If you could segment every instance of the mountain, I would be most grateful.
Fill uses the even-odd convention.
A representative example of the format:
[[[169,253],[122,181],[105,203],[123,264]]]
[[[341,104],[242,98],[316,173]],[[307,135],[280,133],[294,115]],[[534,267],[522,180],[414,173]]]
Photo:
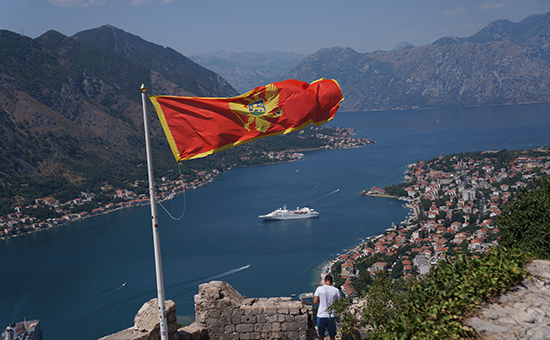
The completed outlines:
[[[152,92],[157,93],[179,95],[190,95],[212,97],[223,95],[233,96],[238,94],[220,75],[202,67],[173,49],[148,42],[139,37],[109,25],[106,25],[98,28],[77,33],[72,38],[85,44],[108,49],[127,59],[152,70],[155,74],[151,78],[153,86],[160,86],[164,92]],[[177,90],[170,84],[165,84],[166,80],[178,86],[180,93],[172,92]]]
[[[290,71],[301,61],[307,56],[305,55],[292,53],[278,52],[254,53],[238,53],[222,51],[220,52],[203,54],[189,57],[195,62],[221,75],[236,89],[241,93],[245,93],[256,87],[283,80],[283,75]]]
[[[345,99],[342,103],[342,110],[353,111],[380,110],[415,108],[444,107],[550,102],[550,13],[532,15],[517,23],[506,20],[494,21],[475,34],[468,38],[443,37],[431,44],[416,47],[408,46],[401,50],[359,53],[350,48],[335,47],[322,49],[307,57],[284,77],[311,82],[321,77],[337,79],[343,90]]]
[[[0,159],[0,201],[16,197],[14,190],[19,192],[32,183],[31,187],[24,190],[50,192],[87,183],[99,186],[106,182],[113,184],[136,177],[136,172],[144,173],[145,154],[140,84],[145,83],[149,94],[182,94],[202,96],[232,96],[238,94],[221,76],[198,65],[173,50],[153,44],[111,26],[105,26],[69,37],[55,31],[50,31],[35,39],[0,29]],[[152,106],[149,105],[150,124],[155,157],[155,166],[173,168],[174,160]]]

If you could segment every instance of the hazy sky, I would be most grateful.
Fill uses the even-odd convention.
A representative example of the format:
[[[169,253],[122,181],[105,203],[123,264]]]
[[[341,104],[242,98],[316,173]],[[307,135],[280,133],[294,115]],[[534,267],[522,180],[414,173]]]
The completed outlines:
[[[235,52],[258,52],[277,51],[309,54],[325,47],[349,47],[359,52],[393,49],[398,43],[405,41],[417,46],[430,43],[443,36],[467,37],[475,33],[493,20],[506,19],[517,22],[530,14],[550,12],[550,0],[379,0],[344,0],[336,1],[314,0],[275,0],[271,1],[219,0],[0,0],[0,29],[5,29],[35,38],[52,29],[69,36],[81,31],[109,24],[158,44],[171,47],[187,56],[224,50]]]

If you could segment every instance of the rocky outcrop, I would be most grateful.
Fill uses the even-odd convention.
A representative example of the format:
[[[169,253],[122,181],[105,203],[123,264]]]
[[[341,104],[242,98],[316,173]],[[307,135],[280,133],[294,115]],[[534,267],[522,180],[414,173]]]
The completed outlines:
[[[160,340],[159,309],[157,299],[152,299],[142,306],[134,318],[134,326],[122,331],[101,338],[98,340]],[[168,327],[168,336],[169,340],[179,340],[177,332],[177,323],[176,306],[174,302],[169,299],[166,303],[166,315]]]
[[[480,311],[479,315],[468,320],[466,324],[474,328],[482,339],[493,340],[505,340],[526,339],[537,340],[550,339],[550,261],[535,260],[527,267],[532,276],[523,280],[521,285],[517,286],[509,292],[499,297],[498,301],[487,305]]]

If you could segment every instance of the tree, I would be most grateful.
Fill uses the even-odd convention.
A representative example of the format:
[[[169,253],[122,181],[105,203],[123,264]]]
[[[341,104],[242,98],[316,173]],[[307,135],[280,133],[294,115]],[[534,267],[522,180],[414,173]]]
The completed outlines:
[[[550,178],[541,178],[534,181],[539,186],[537,189],[529,191],[524,190],[518,194],[516,201],[512,204],[504,208],[503,213],[497,218],[497,222],[501,235],[500,244],[509,247],[515,247],[532,253],[536,256],[545,259],[550,259]]]

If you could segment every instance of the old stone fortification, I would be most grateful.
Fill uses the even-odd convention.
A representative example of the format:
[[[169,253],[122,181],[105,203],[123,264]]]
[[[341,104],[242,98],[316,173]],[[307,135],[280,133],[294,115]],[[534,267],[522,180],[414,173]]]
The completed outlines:
[[[305,340],[314,339],[316,334],[312,314],[312,306],[298,301],[293,301],[289,298],[245,298],[225,282],[213,281],[199,286],[199,292],[195,297],[195,313],[196,321],[191,325],[176,330],[176,307],[174,302],[169,300],[166,303],[170,340],[219,340],[262,339]],[[102,338],[99,340],[153,340],[160,339],[158,320],[158,301],[154,299],[143,305],[136,316],[134,322],[134,326],[120,332]]]
[[[199,293],[195,297],[196,323],[176,330],[176,307],[173,301],[166,301],[170,340],[267,339],[307,340],[316,338],[312,312],[312,306],[286,298],[245,298],[225,282],[213,281],[199,286]],[[500,296],[496,302],[484,306],[478,315],[465,322],[475,328],[480,338],[489,340],[540,339],[550,339],[550,261],[535,260],[527,266],[531,276],[507,293]],[[158,311],[157,299],[153,299],[146,303],[139,311],[135,318],[135,325],[125,330],[105,337],[99,340],[159,340]],[[359,330],[357,339],[365,339],[367,330]],[[363,308],[362,304],[356,308]]]

